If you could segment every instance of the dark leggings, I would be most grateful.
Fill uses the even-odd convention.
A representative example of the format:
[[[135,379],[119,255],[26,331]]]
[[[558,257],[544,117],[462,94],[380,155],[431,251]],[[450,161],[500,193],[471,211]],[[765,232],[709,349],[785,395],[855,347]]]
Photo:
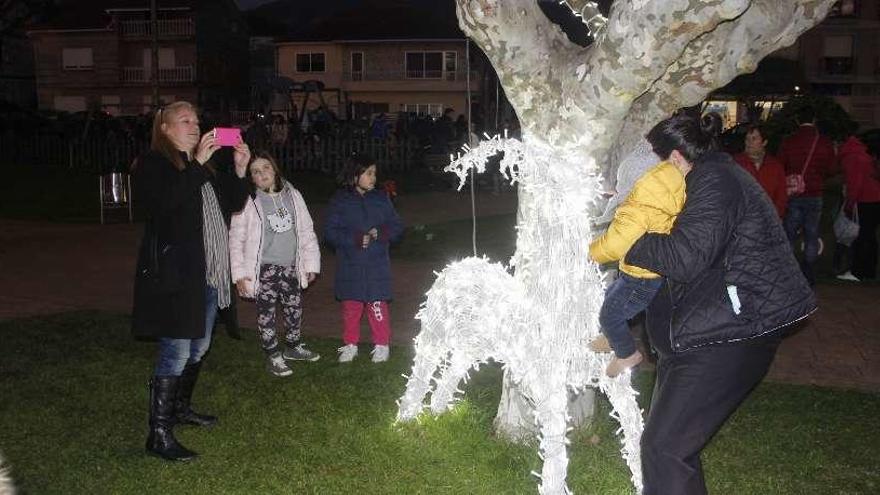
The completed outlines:
[[[259,291],[256,299],[257,311],[257,322],[262,348],[269,354],[277,352],[279,345],[276,329],[276,309],[279,302],[281,306],[281,310],[287,332],[285,336],[286,345],[293,347],[299,343],[301,336],[302,305],[301,290],[296,274],[296,269],[292,266],[285,267],[271,264],[262,264],[260,271]]]

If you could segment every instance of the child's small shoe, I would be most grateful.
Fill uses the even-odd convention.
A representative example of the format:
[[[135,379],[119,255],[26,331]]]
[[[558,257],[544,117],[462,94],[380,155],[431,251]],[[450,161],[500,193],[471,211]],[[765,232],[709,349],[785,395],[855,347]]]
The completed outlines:
[[[643,356],[639,351],[635,351],[633,354],[625,358],[614,357],[606,368],[606,373],[609,377],[614,378],[624,371],[638,365],[643,360]]]
[[[605,335],[600,335],[588,344],[589,348],[594,352],[601,353],[608,353],[613,351],[608,340]]]
[[[304,361],[314,362],[320,359],[320,355],[317,353],[307,349],[304,343],[299,343],[298,345],[284,350],[282,355],[285,360]]]
[[[371,352],[372,358],[372,362],[375,363],[385,362],[388,360],[390,353],[390,349],[388,345],[375,345]]]
[[[286,364],[280,352],[276,352],[268,356],[267,361],[267,369],[272,374],[279,377],[290,376],[293,372]]]
[[[355,358],[358,353],[358,349],[356,344],[347,344],[337,350],[340,352],[338,360],[340,363],[344,363],[351,362]]]

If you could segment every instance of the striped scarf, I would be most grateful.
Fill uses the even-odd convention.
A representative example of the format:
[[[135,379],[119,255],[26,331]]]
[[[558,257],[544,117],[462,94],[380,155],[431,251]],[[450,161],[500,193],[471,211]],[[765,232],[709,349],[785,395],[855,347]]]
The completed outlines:
[[[231,281],[228,244],[228,233],[214,189],[211,183],[207,182],[202,186],[203,226],[203,235],[206,265],[206,281],[208,285],[218,290],[218,305],[220,309],[228,307],[231,303]]]

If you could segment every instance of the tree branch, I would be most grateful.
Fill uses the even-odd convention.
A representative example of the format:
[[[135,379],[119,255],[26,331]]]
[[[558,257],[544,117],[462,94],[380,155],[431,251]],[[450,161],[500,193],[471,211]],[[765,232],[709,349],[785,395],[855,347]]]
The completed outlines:
[[[625,115],[633,101],[648,89],[655,80],[661,77],[694,39],[714,29],[721,23],[740,15],[748,6],[748,0],[719,0],[692,2],[677,0],[625,0],[614,3],[605,31],[594,44],[584,64],[577,70],[585,85],[593,86],[615,99],[605,104],[619,113],[620,118]]]
[[[564,78],[554,69],[570,67],[575,56],[582,53],[582,49],[568,40],[560,28],[547,19],[534,0],[456,0],[458,18],[460,27],[483,51],[491,62],[518,112],[526,111],[534,106],[534,102],[540,101],[542,106],[554,102],[558,104],[562,102],[560,83]],[[510,91],[513,87],[529,86],[529,91]]]
[[[648,90],[637,99],[628,115],[625,127],[640,129],[639,136],[643,134],[655,123],[679,108],[694,105],[705,99],[712,91],[732,81],[737,75],[754,71],[759,61],[774,51],[792,44],[798,36],[824,19],[835,0],[753,0],[749,8],[740,16],[733,20],[721,24],[691,41],[677,60],[668,66],[662,76],[655,80]],[[629,143],[617,143],[623,147]]]

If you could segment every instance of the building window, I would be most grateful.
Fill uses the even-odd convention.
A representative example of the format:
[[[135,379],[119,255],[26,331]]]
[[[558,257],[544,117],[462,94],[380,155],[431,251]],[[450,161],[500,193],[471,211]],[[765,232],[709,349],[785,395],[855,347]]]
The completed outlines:
[[[408,114],[414,114],[420,117],[425,116],[430,116],[434,118],[439,118],[443,112],[443,104],[439,103],[417,103],[413,104],[401,104],[401,111],[402,111]]]
[[[457,61],[457,52],[453,51],[438,52],[406,52],[405,64],[406,78],[444,79],[453,81],[456,79]]]
[[[81,112],[86,111],[86,98],[83,96],[54,96],[53,106],[56,111],[71,112]]]
[[[450,81],[454,81],[456,79],[457,61],[457,53],[453,51],[444,52],[444,71],[446,80]]]
[[[857,16],[858,12],[858,4],[857,0],[841,0],[834,4],[829,12],[828,17],[850,17]]]
[[[325,53],[298,53],[296,56],[296,72],[325,72]]]
[[[364,52],[351,52],[351,79],[354,81],[358,81],[363,80],[364,72]]]
[[[176,67],[175,52],[175,48],[159,48],[157,53],[158,57],[158,65],[159,69],[172,69]],[[148,48],[143,50],[143,65],[148,73],[152,66],[152,50]],[[147,78],[149,80],[149,74]]]
[[[407,78],[439,79],[443,77],[443,69],[444,57],[443,52],[406,52],[405,57],[405,69]]]
[[[63,48],[62,53],[63,70],[91,70],[94,68],[93,55],[93,48]]]
[[[828,75],[841,75],[852,74],[854,69],[853,48],[853,36],[827,36],[824,38],[823,57],[823,63],[824,73]]]

